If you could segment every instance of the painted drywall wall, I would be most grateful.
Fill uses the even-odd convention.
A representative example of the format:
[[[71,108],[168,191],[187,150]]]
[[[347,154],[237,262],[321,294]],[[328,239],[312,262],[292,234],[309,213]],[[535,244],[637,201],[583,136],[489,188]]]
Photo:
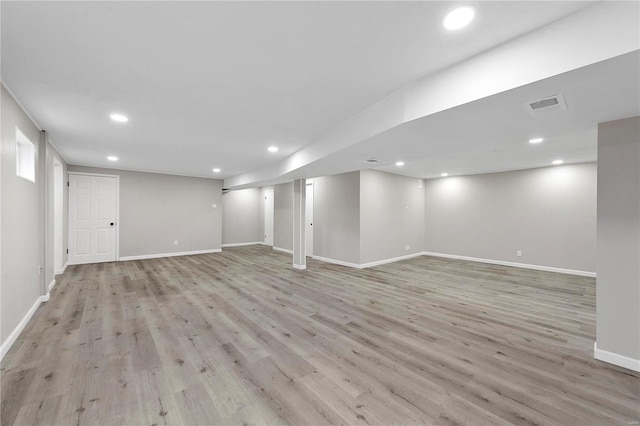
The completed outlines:
[[[417,253],[424,251],[425,233],[425,202],[424,189],[418,185],[418,179],[374,170],[363,170],[360,174],[360,256],[359,263],[364,264],[371,262],[395,258]]]
[[[425,250],[431,252],[590,272],[596,271],[596,163],[587,163],[508,172],[427,180],[425,184]],[[522,257],[517,256],[516,250],[522,250]]]
[[[119,233],[120,257],[166,254],[170,253],[220,249],[222,233],[222,180],[98,168],[70,165],[68,171],[120,175]]]
[[[598,162],[597,247],[598,251],[596,295],[597,322],[597,349],[636,360],[636,365],[640,367],[640,117],[637,117],[599,124],[598,130]]]
[[[293,183],[285,183],[274,186],[274,248],[293,250]]]
[[[16,177],[16,126],[36,146],[36,164],[43,164],[41,156],[45,153],[44,144],[40,144],[40,131],[31,121],[8,91],[2,85],[1,90],[1,192],[1,244],[0,323],[0,339],[3,344],[44,292],[44,273],[39,273],[39,266],[45,266],[43,257],[44,235],[41,214],[44,203],[41,197],[44,176],[42,168],[36,166],[35,183]]]
[[[252,188],[242,190],[230,191],[222,195],[222,244],[234,244],[263,241],[261,219],[261,204],[263,209],[264,202],[261,202],[261,192],[259,188]]]
[[[314,178],[314,236],[313,247],[315,256],[356,264],[360,263],[360,171],[331,176]]]

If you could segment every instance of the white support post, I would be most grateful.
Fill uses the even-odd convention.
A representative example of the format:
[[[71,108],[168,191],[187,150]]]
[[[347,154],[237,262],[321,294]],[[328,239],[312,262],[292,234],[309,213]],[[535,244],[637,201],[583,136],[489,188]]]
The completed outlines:
[[[293,221],[293,268],[298,269],[306,269],[306,243],[305,238],[306,234],[305,223],[306,184],[305,179],[296,179],[294,183],[293,210],[294,214]]]

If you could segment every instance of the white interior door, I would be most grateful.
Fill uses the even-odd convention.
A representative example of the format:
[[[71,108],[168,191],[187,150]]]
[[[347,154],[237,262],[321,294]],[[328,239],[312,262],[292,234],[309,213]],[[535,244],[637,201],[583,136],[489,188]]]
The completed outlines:
[[[116,261],[117,200],[118,188],[116,177],[75,174],[69,174],[69,264],[79,264]]]
[[[54,243],[53,247],[54,259],[54,273],[58,274],[62,273],[63,267],[63,195],[64,182],[63,169],[61,163],[54,158],[54,203],[54,221],[53,225],[54,229]]]
[[[266,245],[273,246],[274,234],[274,191],[272,190],[265,191],[264,210],[264,242]]]
[[[306,256],[313,256],[313,190],[314,186],[312,181],[308,180],[306,182],[306,189],[305,212],[305,229],[306,251]]]

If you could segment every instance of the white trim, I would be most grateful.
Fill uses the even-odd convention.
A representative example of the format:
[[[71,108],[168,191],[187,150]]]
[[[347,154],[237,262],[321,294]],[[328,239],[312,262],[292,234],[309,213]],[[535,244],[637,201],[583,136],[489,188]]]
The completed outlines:
[[[264,242],[256,241],[254,242],[234,243],[230,243],[222,244],[221,246],[222,248],[229,247],[249,246],[252,245],[262,245],[266,244]]]
[[[640,372],[640,360],[631,358],[623,355],[618,354],[597,348],[597,342],[594,342],[594,359],[602,361],[625,368],[638,372]]]
[[[65,208],[64,203],[65,187],[64,183],[65,178],[64,167],[60,160],[53,153],[53,195],[53,209],[48,210],[53,210],[53,236],[52,240],[53,252],[54,276],[58,266],[58,262],[63,263],[64,251],[64,212]],[[60,269],[63,269],[64,265],[60,265]],[[57,239],[58,234],[60,239]]]
[[[293,264],[293,268],[299,270],[306,270],[306,265],[303,265]]]
[[[350,267],[358,269],[362,269],[381,265],[395,262],[412,258],[420,256],[424,254],[421,252],[411,254],[398,257],[385,259],[366,263],[362,264],[358,264],[319,256],[310,256],[314,259],[329,263]]]
[[[362,264],[358,264],[319,256],[312,256],[313,259],[319,260],[325,262],[360,269],[362,269],[399,261],[421,256],[430,256],[463,260],[507,266],[529,269],[560,273],[591,277],[597,277],[595,272],[575,270],[560,268],[518,263],[478,258],[440,253],[430,252],[420,252],[413,254],[366,263]]]
[[[4,342],[0,346],[0,360],[2,360],[6,354],[18,338],[26,326],[37,310],[41,303],[45,302],[49,300],[49,294],[39,296],[23,318],[14,329]]]
[[[47,302],[50,300],[50,292],[47,292],[47,294],[43,295],[40,296],[40,300],[42,303]]]
[[[56,282],[55,277],[49,284],[47,288],[48,290],[49,293],[56,284]]]
[[[220,249],[209,249],[205,250],[199,250],[186,252],[182,252],[166,253],[145,255],[127,256],[120,257],[118,261],[124,261],[139,260],[160,258],[181,256],[185,256],[202,254],[217,253],[223,251]]]
[[[356,267],[361,268],[367,268],[376,266],[408,259],[421,256],[423,255],[422,251],[417,253],[407,255],[375,261],[362,264],[360,264]]]
[[[64,264],[62,270],[56,271],[55,270],[54,275],[58,275],[62,274],[66,271],[68,264],[68,262]]]
[[[285,252],[283,253],[293,254],[293,251],[288,249],[278,247],[274,246],[271,248],[276,251]]]
[[[119,179],[119,175],[115,174],[109,174],[93,173],[85,172],[67,171],[68,175],[79,175],[88,176],[107,177],[118,177]]]
[[[21,109],[24,114],[25,114],[38,130],[38,131],[42,131],[43,130],[41,126],[40,126],[22,104],[20,101],[9,87],[4,81],[0,80],[0,82],[11,96],[16,103]]]
[[[576,270],[561,268],[519,263],[513,262],[479,258],[464,256],[449,254],[430,252],[421,252],[422,255],[470,261],[484,263],[515,267],[529,269],[551,272],[561,273],[589,277],[597,277],[595,272]]]
[[[342,261],[340,260],[323,257],[313,255],[315,256],[312,256],[313,259],[318,260],[325,262],[354,268],[359,268],[360,265],[354,263]]]

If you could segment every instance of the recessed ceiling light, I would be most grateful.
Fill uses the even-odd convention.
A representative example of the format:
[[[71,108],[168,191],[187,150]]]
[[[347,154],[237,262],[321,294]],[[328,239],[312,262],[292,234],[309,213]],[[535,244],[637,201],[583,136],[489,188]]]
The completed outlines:
[[[275,146],[270,146],[269,148],[268,146],[268,151],[273,153],[278,152],[279,148]]]
[[[118,161],[118,157],[116,156],[109,156],[106,158],[110,161]]]
[[[529,143],[534,144],[540,143],[544,141],[544,139],[540,137],[538,138],[533,138],[529,140]]]
[[[396,164],[396,166],[404,166],[405,163],[402,161],[398,161],[394,164]]]
[[[441,177],[447,177],[448,175],[448,173],[441,173]]]
[[[563,160],[559,159],[555,160],[553,160],[552,164],[554,165],[558,165],[563,164]]]
[[[114,113],[110,115],[110,117],[111,119],[118,122],[127,122],[129,118],[121,114]]]
[[[446,29],[451,30],[457,30],[462,28],[466,26],[473,20],[475,13],[474,9],[469,6],[464,6],[456,8],[447,14],[443,21],[443,25]]]
[[[222,170],[219,168],[214,168],[213,171],[214,173],[218,173]]]

